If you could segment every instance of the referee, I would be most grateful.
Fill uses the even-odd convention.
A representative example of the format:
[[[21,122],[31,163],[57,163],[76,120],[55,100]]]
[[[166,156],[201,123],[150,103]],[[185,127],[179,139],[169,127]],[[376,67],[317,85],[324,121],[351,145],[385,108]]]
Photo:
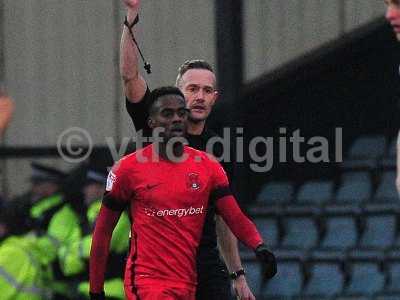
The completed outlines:
[[[400,0],[384,0],[385,3],[387,7],[385,16],[388,21],[391,25],[395,34],[397,40],[400,41]],[[399,130],[397,141],[397,171],[396,184],[397,190],[400,197],[400,132]],[[400,73],[400,69],[399,67],[399,71]]]
[[[7,94],[5,90],[2,86],[1,81],[0,84],[0,142],[11,120],[13,113],[15,104]]]

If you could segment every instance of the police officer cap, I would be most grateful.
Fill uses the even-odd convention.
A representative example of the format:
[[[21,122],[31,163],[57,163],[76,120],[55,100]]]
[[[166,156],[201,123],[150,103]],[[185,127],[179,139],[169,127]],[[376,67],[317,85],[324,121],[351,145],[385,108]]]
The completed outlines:
[[[105,184],[106,180],[107,180],[107,173],[104,171],[94,168],[88,168],[86,175],[86,184],[93,183]]]
[[[87,168],[85,184],[95,183],[104,184],[106,183],[108,173],[108,169],[112,167],[114,163],[111,153],[108,149],[93,149],[93,150],[90,156]]]
[[[60,183],[66,178],[67,174],[55,168],[44,165],[36,162],[32,162],[31,164],[32,170],[31,180],[33,183],[48,182]]]

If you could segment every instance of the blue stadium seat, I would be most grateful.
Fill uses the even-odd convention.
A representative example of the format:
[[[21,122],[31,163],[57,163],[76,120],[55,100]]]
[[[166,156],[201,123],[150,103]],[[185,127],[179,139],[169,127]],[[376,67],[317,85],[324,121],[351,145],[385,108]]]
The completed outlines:
[[[396,177],[396,172],[394,171],[386,171],[388,172],[384,172],[382,176],[381,181],[375,195],[375,199],[376,201],[387,202],[394,202],[399,201],[399,195],[396,189],[395,181]]]
[[[400,298],[400,294],[396,294],[392,295],[383,295],[375,297],[374,296],[374,300],[399,300]]]
[[[384,157],[380,162],[379,164],[380,168],[390,170],[395,170],[396,168],[396,157]]]
[[[396,157],[397,148],[398,138],[397,136],[393,138],[389,144],[387,154],[388,157]]]
[[[388,261],[390,262],[386,264],[387,271],[388,269],[389,283],[387,289],[387,291],[392,292],[396,292],[400,293],[400,260],[396,260],[398,261]]]
[[[304,289],[303,290],[303,294],[307,296],[309,295],[318,296],[316,295],[325,296],[333,296],[338,294],[342,291],[344,283],[344,274],[343,274],[339,263],[334,261],[316,261],[311,263],[311,267],[310,269],[311,275]]]
[[[351,158],[373,158],[373,159],[384,156],[386,148],[387,142],[385,136],[379,135],[371,135],[369,136],[362,136],[356,139],[349,149],[348,157]]]
[[[396,231],[396,216],[393,214],[383,214],[379,215],[369,216],[364,219],[365,225],[365,229],[361,237],[360,242],[360,247],[371,248],[387,248],[393,245],[395,239]]]
[[[268,297],[279,296],[284,297],[288,297],[300,294],[303,284],[304,278],[300,261],[294,260],[278,260],[278,272],[276,276],[269,281],[263,291],[263,296],[267,299],[271,299]]]
[[[368,171],[350,171],[342,173],[341,178],[342,182],[353,181],[358,181],[369,182],[371,181],[370,174]]]
[[[255,261],[243,261],[243,266],[246,272],[246,280],[254,294],[258,296],[261,292],[261,271],[259,262]]]
[[[342,167],[349,169],[372,169],[376,168],[377,164],[377,159],[384,156],[387,142],[384,136],[377,135],[375,136],[362,136],[355,140],[351,146],[349,150],[348,154],[344,160]]]
[[[326,248],[330,248],[343,249],[350,248],[356,246],[358,239],[358,233],[356,221],[353,216],[330,216],[325,218],[326,230],[325,235],[321,242],[321,247]]]
[[[350,280],[349,284],[345,288],[345,293],[349,295],[372,295],[382,291],[385,283],[385,276],[380,270],[378,261],[355,261],[351,263],[350,272]]]
[[[297,203],[304,204],[317,204],[319,205],[324,204],[331,200],[333,193],[333,189],[334,185],[332,181],[309,181],[302,185],[299,190],[297,197]]]
[[[291,248],[301,248],[306,249],[311,248],[316,246],[318,242],[319,234],[317,226],[314,219],[311,217],[296,217],[285,217],[285,235],[282,241],[281,246]]]
[[[354,174],[349,174],[343,178],[342,183],[339,188],[336,195],[335,200],[338,203],[346,203],[359,204],[366,200],[370,199],[372,190],[372,186],[371,182],[369,178],[365,172],[351,172]]]
[[[332,299],[334,300],[371,300],[371,298],[362,296],[340,296],[338,297]]]
[[[341,166],[344,169],[356,170],[365,169],[371,170],[376,169],[378,165],[378,161],[375,159],[369,158],[371,159],[365,158],[345,158]]]
[[[386,154],[382,159],[380,162],[380,168],[387,170],[396,170],[396,161],[397,141],[397,136],[394,138],[393,138],[388,147],[388,150]]]
[[[258,218],[254,219],[254,222],[268,247],[273,248],[277,246],[278,246],[279,238],[280,234],[279,233],[279,227],[276,218],[266,217],[262,218]]]
[[[289,182],[271,182],[264,185],[261,190],[257,198],[257,203],[270,204],[287,204],[291,202],[293,198],[294,191],[294,187],[293,183]]]

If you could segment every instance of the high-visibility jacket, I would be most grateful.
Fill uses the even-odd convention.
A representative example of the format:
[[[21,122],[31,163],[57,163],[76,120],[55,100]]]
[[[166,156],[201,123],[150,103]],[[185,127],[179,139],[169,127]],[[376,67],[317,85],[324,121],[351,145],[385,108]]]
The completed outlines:
[[[46,255],[45,250],[40,247],[37,239],[33,234],[20,237],[11,237],[7,239],[1,244],[0,249],[0,298],[3,300],[23,300],[27,299],[34,300],[40,300],[51,299],[52,295],[51,285],[53,276],[46,259],[42,259]]]
[[[80,242],[82,237],[82,231],[80,225],[80,221],[79,217],[69,204],[66,204],[54,214],[49,223],[47,231],[47,237],[53,242],[57,249],[57,255],[61,270],[65,276],[69,276],[77,274],[81,272],[85,269],[85,264],[77,255],[71,255],[74,245]]]
[[[64,203],[62,195],[58,194],[54,194],[54,195],[40,199],[31,207],[30,212],[30,219],[33,223],[32,225],[33,229],[41,233],[45,232],[50,220],[55,212],[59,210],[59,209]]]
[[[119,254],[126,253],[129,247],[129,243],[130,221],[125,211],[121,216],[113,232],[110,248],[111,252]],[[124,287],[122,278],[113,278],[105,281],[104,286],[105,293],[108,297],[112,297],[116,299],[125,299]],[[92,238],[91,234],[83,237],[78,248],[79,248],[79,252],[82,258],[87,259],[89,258]],[[93,227],[101,206],[101,201],[99,200],[92,203],[87,210],[87,217],[89,224]],[[82,282],[78,287],[79,292],[87,297],[89,294],[89,282]]]
[[[121,254],[127,251],[129,246],[129,242],[130,222],[129,218],[126,212],[123,212],[113,232],[111,243],[110,250],[118,254]],[[87,218],[89,222],[93,228],[97,216],[100,210],[101,205],[101,201],[97,200],[92,203],[89,207],[87,211]],[[90,252],[86,252],[87,256],[88,257]],[[87,250],[87,247],[84,248]],[[90,251],[90,244],[89,249]]]
[[[111,297],[117,299],[121,299],[121,300],[125,299],[125,295],[124,288],[123,280],[120,278],[113,278],[115,279],[106,280],[104,283],[104,290],[107,297]],[[81,282],[78,287],[79,293],[89,298],[89,283],[87,282]]]
[[[61,270],[65,276],[70,276],[78,274],[85,270],[87,259],[89,258],[92,238],[91,234],[82,237],[82,232],[78,217],[69,205],[65,205],[60,211],[55,214],[50,222],[48,230],[48,236],[52,237],[60,243],[57,252]],[[130,221],[126,213],[123,213],[114,230],[110,248],[111,252],[122,254],[127,252],[129,245],[129,241]],[[101,201],[99,200],[92,203],[87,210],[88,223],[93,227],[96,218],[101,206]]]

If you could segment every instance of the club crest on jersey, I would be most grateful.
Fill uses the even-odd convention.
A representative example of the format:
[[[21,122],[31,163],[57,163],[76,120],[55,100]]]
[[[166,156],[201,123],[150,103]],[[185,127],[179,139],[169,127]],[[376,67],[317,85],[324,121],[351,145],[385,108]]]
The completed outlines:
[[[200,189],[200,185],[199,174],[195,173],[189,173],[187,177],[187,187],[192,190],[198,190]]]

